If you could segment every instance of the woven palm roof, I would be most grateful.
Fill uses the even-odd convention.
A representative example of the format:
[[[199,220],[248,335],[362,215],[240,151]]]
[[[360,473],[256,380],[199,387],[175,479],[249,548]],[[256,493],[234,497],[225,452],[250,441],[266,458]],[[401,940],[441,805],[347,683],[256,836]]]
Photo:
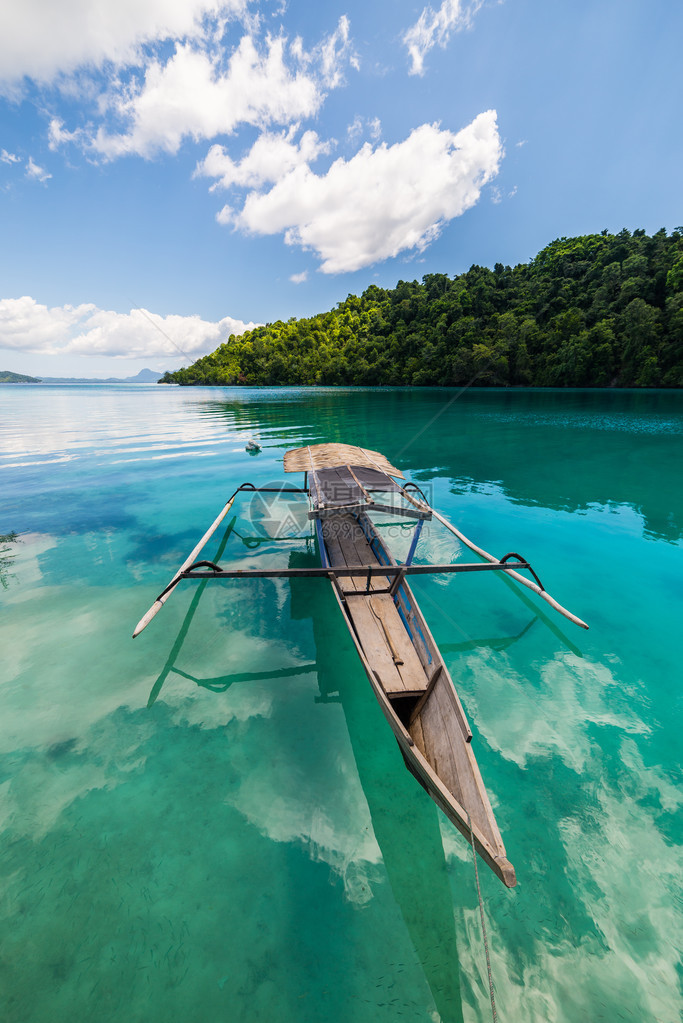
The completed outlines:
[[[356,467],[362,466],[378,470],[387,475],[403,479],[403,474],[397,469],[380,453],[352,445],[337,443],[329,443],[309,446],[285,452],[284,461],[285,472],[305,472],[349,465]]]

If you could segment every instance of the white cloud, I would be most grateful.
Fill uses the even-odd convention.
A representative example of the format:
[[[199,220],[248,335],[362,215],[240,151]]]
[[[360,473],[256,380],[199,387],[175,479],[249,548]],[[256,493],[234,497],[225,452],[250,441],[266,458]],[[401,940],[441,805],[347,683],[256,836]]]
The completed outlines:
[[[49,125],[48,134],[48,145],[51,150],[56,151],[62,144],[72,142],[77,142],[83,139],[84,133],[80,128],[73,131],[69,131],[64,128],[64,124],[62,120],[58,118],[52,118]]]
[[[195,38],[204,34],[204,17],[225,18],[244,13],[250,0],[116,0],[58,0],[22,0],[21,3],[0,4],[0,83],[9,87],[26,76],[43,83],[51,81],[61,73],[68,73],[81,66],[98,67],[109,61],[118,64],[138,59],[141,44],[172,38]]]
[[[411,60],[410,74],[424,74],[424,57],[436,44],[444,48],[453,32],[471,27],[473,18],[483,4],[483,0],[444,0],[437,12],[430,5],[424,8],[418,20],[403,36],[403,42],[407,46]]]
[[[375,142],[381,137],[381,120],[377,117],[370,119],[364,119],[357,114],[352,123],[347,126],[347,136],[350,142],[357,142],[366,131]]]
[[[356,142],[362,135],[364,128],[364,120],[358,115],[356,115],[352,123],[347,126],[347,136],[351,142]]]
[[[236,214],[234,209],[230,205],[226,204],[216,215],[217,222],[224,225],[228,225],[232,224]]]
[[[502,203],[505,198],[510,199],[514,197],[517,194],[518,188],[515,184],[508,192],[504,194],[501,188],[497,186],[492,186],[490,190],[490,199],[493,204],[498,205]]]
[[[300,284],[305,282],[308,278],[308,271],[305,271],[291,275],[289,279],[292,283],[296,284]]]
[[[322,154],[329,152],[332,144],[321,142],[314,131],[305,131],[299,143],[292,141],[299,127],[295,124],[280,133],[263,132],[241,161],[233,161],[222,145],[213,145],[206,157],[196,168],[195,175],[217,178],[212,188],[228,188],[234,185],[245,187],[257,187],[265,183],[272,183],[299,166],[309,164]]]
[[[649,728],[634,709],[624,706],[615,711],[609,695],[618,689],[619,680],[608,666],[570,653],[559,654],[540,668],[541,683],[533,695],[525,687],[527,681],[514,675],[506,656],[493,652],[469,657],[463,676],[471,678],[474,671],[485,669],[492,697],[483,710],[473,702],[470,712],[492,748],[524,769],[535,758],[552,754],[578,774],[585,773],[595,745],[588,726],[613,728],[626,735],[648,734]],[[516,694],[515,713],[504,712],[493,697],[504,692]],[[536,707],[535,715],[528,717],[532,705]]]
[[[20,158],[16,154],[10,153],[5,149],[0,150],[0,161],[8,164],[12,164],[20,162]]]
[[[381,121],[378,116],[368,121],[368,126],[371,136],[374,140],[378,140],[381,136]]]
[[[212,351],[232,334],[239,335],[257,325],[226,317],[216,322],[205,321],[198,316],[156,315],[140,308],[125,314],[99,309],[92,304],[48,308],[28,296],[17,299],[0,299],[0,348],[18,350],[46,355],[70,355],[151,358],[175,356],[179,353],[193,359]]]
[[[51,174],[34,162],[33,158],[29,157],[26,168],[26,176],[43,183],[52,177]]]
[[[340,19],[336,30],[320,43],[318,50],[318,56],[321,69],[322,79],[326,87],[335,88],[343,83],[343,65],[347,56],[351,65],[355,70],[359,70],[359,62],[357,56],[350,49],[350,24],[347,16],[343,15]]]
[[[240,212],[225,206],[217,219],[258,235],[284,232],[286,243],[315,251],[322,260],[321,271],[331,273],[354,271],[409,249],[423,250],[440,232],[444,224],[477,203],[482,187],[497,173],[502,153],[495,111],[486,111],[457,134],[428,123],[416,129],[405,140],[390,147],[383,143],[375,149],[367,142],[351,160],[336,159],[325,175],[316,175],[305,163],[291,169],[267,193],[251,191]]]
[[[72,141],[110,160],[130,153],[150,157],[161,151],[176,153],[185,139],[204,140],[232,134],[242,125],[264,129],[315,116],[329,90],[342,84],[345,67],[359,65],[351,47],[349,19],[342,15],[333,31],[308,50],[299,36],[291,41],[283,34],[260,37],[262,16],[248,13],[253,0],[120,0],[65,0],[57,5],[46,0],[28,0],[9,17],[0,9],[0,89],[16,97],[20,94],[22,78],[29,77],[40,85],[56,85],[65,98],[94,106],[88,126],[73,127],[54,116],[49,127],[49,145],[53,149]],[[231,18],[241,17],[241,38],[230,42],[225,29]]]
[[[640,683],[627,687],[619,669],[566,652],[535,664],[532,674],[519,675],[507,653],[481,650],[468,656],[460,673],[470,715],[491,748],[526,771],[534,771],[547,795],[558,797],[569,788],[556,769],[559,763],[577,779],[572,810],[558,816],[557,833],[549,840],[561,842],[564,854],[556,863],[559,874],[571,884],[575,903],[571,916],[579,929],[555,935],[549,947],[546,928],[525,932],[531,944],[526,966],[520,972],[518,935],[513,927],[497,945],[494,973],[501,1004],[506,1005],[508,1018],[533,1023],[568,1020],[567,1006],[572,1005],[571,1019],[594,1020],[596,1005],[602,1003],[605,1021],[618,1018],[617,1008],[629,1005],[634,1020],[675,1020],[680,998],[677,979],[683,936],[682,919],[673,894],[681,891],[683,864],[680,844],[662,834],[662,815],[680,812],[682,793],[661,768],[645,764],[642,753],[651,730]],[[546,882],[542,872],[529,871],[524,881],[528,892]],[[467,952],[461,966],[464,975],[477,977],[476,959]],[[634,885],[625,864],[637,864],[642,883]],[[479,1012],[488,1008],[488,988],[484,973]],[[485,697],[473,682],[483,677],[488,680]],[[604,754],[612,750],[617,773]],[[475,941],[462,947],[476,950]]]
[[[252,36],[244,35],[224,68],[220,47],[208,52],[187,43],[177,43],[174,54],[164,63],[154,59],[146,66],[143,85],[120,85],[107,99],[109,110],[126,123],[126,131],[113,134],[100,127],[94,140],[94,147],[108,159],[130,153],[148,156],[160,150],[176,153],[184,138],[211,139],[222,134],[232,134],[240,124],[264,128],[272,124],[286,124],[316,114],[325,98],[324,89],[337,86],[341,80],[343,63],[349,54],[348,23],[343,17],[336,30],[311,52],[306,52],[298,37],[290,44],[284,36],[268,37],[260,49]]]

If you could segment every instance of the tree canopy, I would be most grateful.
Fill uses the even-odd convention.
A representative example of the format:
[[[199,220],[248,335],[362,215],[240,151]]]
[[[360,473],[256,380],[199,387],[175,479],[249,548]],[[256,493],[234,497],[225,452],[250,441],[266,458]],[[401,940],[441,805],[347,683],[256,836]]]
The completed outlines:
[[[554,240],[530,262],[511,267],[497,263],[493,269],[474,265],[462,275],[428,274],[421,283],[400,281],[391,291],[371,285],[360,296],[350,295],[332,310],[309,318],[278,321],[230,338],[213,352],[190,366],[164,376],[159,382],[187,385],[421,385],[682,387],[683,383],[683,230],[681,226],[668,235],[664,228],[650,237],[642,230],[598,234]]]

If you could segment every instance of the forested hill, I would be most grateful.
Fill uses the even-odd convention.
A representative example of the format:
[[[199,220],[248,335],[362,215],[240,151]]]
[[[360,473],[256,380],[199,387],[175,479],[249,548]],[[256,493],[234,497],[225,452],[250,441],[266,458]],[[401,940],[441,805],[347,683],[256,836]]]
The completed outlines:
[[[40,383],[41,381],[37,378],[30,376],[9,371],[0,371],[0,383]]]
[[[352,295],[330,311],[305,319],[271,323],[230,339],[209,356],[161,379],[161,383],[272,385],[421,385],[556,386],[683,387],[683,227],[668,234],[662,229],[651,237],[641,230],[560,239],[551,243],[529,263],[510,268],[497,263],[493,270],[476,265],[453,279],[444,274],[427,274],[422,283],[401,281],[390,291],[372,285],[359,297]]]

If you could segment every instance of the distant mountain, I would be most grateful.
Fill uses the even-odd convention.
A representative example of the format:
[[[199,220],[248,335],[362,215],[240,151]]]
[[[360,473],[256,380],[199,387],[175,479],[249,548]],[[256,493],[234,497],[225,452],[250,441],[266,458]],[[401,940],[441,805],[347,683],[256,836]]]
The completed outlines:
[[[134,376],[125,378],[104,378],[100,379],[94,378],[65,378],[43,377],[41,382],[48,383],[77,384],[86,383],[130,383],[134,384],[139,383],[157,383],[163,374],[149,369],[144,369]]]
[[[160,372],[153,371],[149,369],[142,369],[136,376],[132,377],[126,378],[125,382],[132,383],[157,383],[163,374]]]
[[[22,374],[18,374],[10,371],[0,371],[0,383],[40,383],[41,379]]]

